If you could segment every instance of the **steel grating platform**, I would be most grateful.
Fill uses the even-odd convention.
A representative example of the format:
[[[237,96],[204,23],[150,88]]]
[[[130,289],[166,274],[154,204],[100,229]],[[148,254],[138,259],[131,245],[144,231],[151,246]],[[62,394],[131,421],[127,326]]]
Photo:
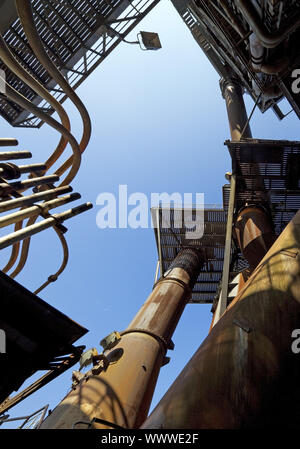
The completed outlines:
[[[227,214],[225,210],[205,208],[202,212],[203,222],[204,226],[203,231],[203,237],[196,239],[186,239],[187,228],[183,223],[183,209],[179,208],[170,208],[170,219],[167,227],[163,215],[167,210],[164,206],[157,208],[152,208],[151,211],[158,253],[161,257],[161,276],[165,273],[172,262],[182,247],[202,247],[206,255],[206,261],[199,275],[193,290],[189,303],[200,304],[206,304],[213,303],[218,290],[222,278],[226,231]],[[231,254],[231,279],[238,272],[248,267],[247,263],[242,257],[235,247],[233,242]],[[196,220],[196,213],[197,209],[191,208],[192,219]],[[201,220],[200,213],[198,218]]]
[[[296,141],[249,139],[244,139],[242,142],[236,142],[226,141],[232,160],[233,170],[236,174],[237,179],[236,202],[236,212],[247,203],[251,204],[263,204],[271,213],[275,228],[276,235],[279,235],[300,208],[300,142]],[[224,208],[227,210],[229,199],[230,186],[224,186],[223,191]]]
[[[78,87],[142,19],[158,4],[159,0],[63,0],[32,0],[32,6],[36,25],[48,53],[74,89]],[[12,19],[14,15],[12,10],[10,15],[12,22],[7,25],[7,29],[3,30],[4,25],[0,23],[2,27],[2,34],[11,51],[24,66],[41,83],[62,103],[66,98],[65,94],[56,84],[36,58],[28,43],[18,18]],[[7,99],[2,95],[0,99],[0,114],[12,125],[18,127],[40,127],[43,122],[39,119]],[[54,111],[45,101],[21,81],[0,61],[0,68],[6,72],[6,81],[24,96],[50,114]]]

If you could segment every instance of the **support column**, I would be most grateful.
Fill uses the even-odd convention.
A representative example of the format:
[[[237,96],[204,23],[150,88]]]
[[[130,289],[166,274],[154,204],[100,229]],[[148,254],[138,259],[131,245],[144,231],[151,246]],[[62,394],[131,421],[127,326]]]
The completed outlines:
[[[244,208],[239,214],[234,224],[234,218],[235,198],[238,180],[237,180],[234,165],[233,172],[230,176],[230,195],[228,208],[223,270],[220,299],[213,317],[211,328],[216,324],[226,309],[228,301],[228,288],[230,268],[232,233],[234,228],[240,248],[244,256],[249,263],[251,269],[254,269],[273,243],[275,239],[274,233],[270,219],[262,207],[256,206]],[[252,138],[251,130],[249,124],[243,96],[243,89],[237,81],[230,79],[223,79],[220,84],[222,93],[226,103],[232,141],[239,141],[243,138]]]
[[[238,243],[243,255],[248,262],[251,270],[254,270],[258,264],[275,241],[275,236],[271,220],[267,212],[261,207],[257,205],[248,205],[239,211],[235,224],[235,233],[237,237]]]
[[[222,79],[220,83],[221,92],[226,102],[226,104],[231,135],[231,139],[234,140],[240,141],[241,137],[252,137],[251,131],[243,98],[243,91],[239,83],[234,80],[228,79]],[[232,242],[233,219],[235,202],[236,188],[236,174],[233,168],[233,172],[230,176],[230,195],[227,216],[226,237],[224,255],[223,272],[222,276],[221,291],[219,301],[213,317],[211,328],[216,324],[226,309],[228,300],[228,288],[230,269],[231,250]]]
[[[46,419],[41,428],[85,428],[95,417],[102,422],[93,422],[93,428],[109,428],[116,425],[128,428],[135,428],[140,426],[147,416],[156,383],[161,366],[167,362],[165,355],[168,348],[172,349],[171,338],[186,304],[199,273],[204,263],[204,257],[201,250],[187,248],[180,251],[163,278],[158,281],[146,302],[125,331],[121,333],[121,338],[114,347],[105,351],[103,360],[104,368],[99,374],[95,374],[95,369],[91,370],[54,410],[50,416]],[[113,425],[104,424],[103,419]]]
[[[300,378],[299,349],[294,330],[299,329],[300,315],[300,210],[285,229],[253,273],[242,290],[229,306],[219,323],[216,325],[157,406],[142,427],[150,429],[255,428],[299,428]]]
[[[222,79],[220,84],[223,97],[225,99],[227,110],[229,122],[231,137],[231,141],[240,141],[241,137],[246,138],[252,138],[252,134],[248,120],[246,109],[243,97],[243,90],[239,83],[232,79]]]

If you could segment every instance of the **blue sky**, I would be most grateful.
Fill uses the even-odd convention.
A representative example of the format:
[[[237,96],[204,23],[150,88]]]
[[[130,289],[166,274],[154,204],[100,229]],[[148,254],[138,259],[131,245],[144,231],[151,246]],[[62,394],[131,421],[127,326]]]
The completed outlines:
[[[129,36],[133,41],[140,30],[159,32],[163,49],[156,52],[143,52],[136,46],[122,43],[76,91],[89,110],[93,126],[91,142],[83,156],[80,172],[71,186],[82,195],[82,202],[92,201],[95,208],[65,223],[69,230],[66,235],[70,250],[70,260],[66,270],[57,282],[41,292],[40,297],[91,331],[77,343],[99,348],[99,341],[112,331],[125,329],[150,293],[153,285],[157,256],[153,229],[99,229],[96,225],[96,215],[99,209],[95,201],[100,192],[117,193],[120,184],[128,184],[128,193],[144,192],[150,200],[150,192],[205,192],[205,203],[222,203],[221,187],[225,182],[224,174],[232,168],[227,149],[222,143],[230,136],[224,101],[219,91],[219,77],[207,60],[169,0],[162,1]],[[174,335],[175,351],[170,352],[171,362],[162,368],[153,400],[152,407],[156,404],[207,335],[211,320],[210,305],[188,305]],[[28,263],[16,280],[33,291],[56,271],[61,261],[61,250],[54,231],[47,230],[33,238]],[[33,151],[33,162],[43,162],[53,150],[60,136],[45,124],[40,130],[14,129],[1,119],[1,136],[19,138],[19,149]],[[281,123],[271,111],[264,114],[256,111],[251,122],[253,137],[264,138],[298,140],[298,120],[293,112]],[[28,414],[48,403],[54,408],[71,386],[71,369],[10,411],[11,416]],[[68,100],[64,105],[70,114],[73,133],[79,137],[81,133],[81,123],[77,112]],[[5,249],[0,255],[2,267],[6,264],[8,253]],[[249,112],[253,106],[253,101],[245,95],[245,99]],[[282,107],[286,113],[290,107],[283,103]]]

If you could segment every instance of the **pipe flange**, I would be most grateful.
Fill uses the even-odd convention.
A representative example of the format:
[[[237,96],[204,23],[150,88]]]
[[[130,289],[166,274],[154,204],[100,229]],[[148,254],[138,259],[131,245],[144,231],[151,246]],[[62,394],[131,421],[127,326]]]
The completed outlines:
[[[169,344],[165,338],[146,329],[134,328],[132,329],[130,329],[120,332],[121,337],[122,336],[131,333],[143,333],[149,335],[158,341],[165,351],[167,351],[169,348]]]

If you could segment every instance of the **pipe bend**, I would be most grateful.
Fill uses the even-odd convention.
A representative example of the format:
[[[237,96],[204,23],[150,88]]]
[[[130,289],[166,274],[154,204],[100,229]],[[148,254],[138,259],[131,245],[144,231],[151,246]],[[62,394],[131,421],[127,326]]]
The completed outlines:
[[[79,146],[81,153],[86,149],[91,135],[91,121],[88,113],[83,103],[73,89],[66,80],[62,74],[49,57],[44,47],[44,45],[36,28],[35,24],[30,0],[15,0],[17,11],[26,36],[31,47],[35,55],[51,76],[61,87],[77,108],[81,116],[83,123],[83,134]],[[72,156],[63,165],[64,172],[72,163]]]
[[[14,56],[7,45],[1,34],[0,35],[0,56],[5,65],[25,83],[52,106],[59,116],[62,124],[69,132],[70,130],[70,120],[65,110],[59,102],[50,94],[48,90],[33,77],[18,61]],[[68,140],[63,136],[62,136],[55,150],[45,163],[48,170],[51,167],[61,155],[67,146]]]
[[[63,126],[56,120],[50,116],[46,113],[40,110],[40,108],[35,105],[26,98],[19,93],[13,88],[7,83],[5,95],[14,102],[20,105],[24,109],[28,110],[41,119],[47,123],[52,127],[62,134],[70,143],[76,158],[74,158],[74,163],[68,175],[60,185],[67,185],[73,180],[77,173],[80,166],[81,160],[81,154],[80,149],[76,140],[72,134]]]
[[[271,34],[262,26],[255,10],[249,1],[250,0],[235,0],[236,5],[240,11],[246,19],[251,29],[255,32],[265,48],[275,48],[282,42],[294,31],[300,26],[300,16],[297,17],[292,25],[287,26],[281,30]]]
[[[260,40],[255,33],[252,33],[249,38],[249,42],[251,58],[252,66],[255,71],[263,73],[269,75],[274,75],[279,73],[283,71],[288,67],[289,63],[289,58],[285,57],[279,60],[275,61],[271,63],[265,63],[264,58],[265,50]]]

